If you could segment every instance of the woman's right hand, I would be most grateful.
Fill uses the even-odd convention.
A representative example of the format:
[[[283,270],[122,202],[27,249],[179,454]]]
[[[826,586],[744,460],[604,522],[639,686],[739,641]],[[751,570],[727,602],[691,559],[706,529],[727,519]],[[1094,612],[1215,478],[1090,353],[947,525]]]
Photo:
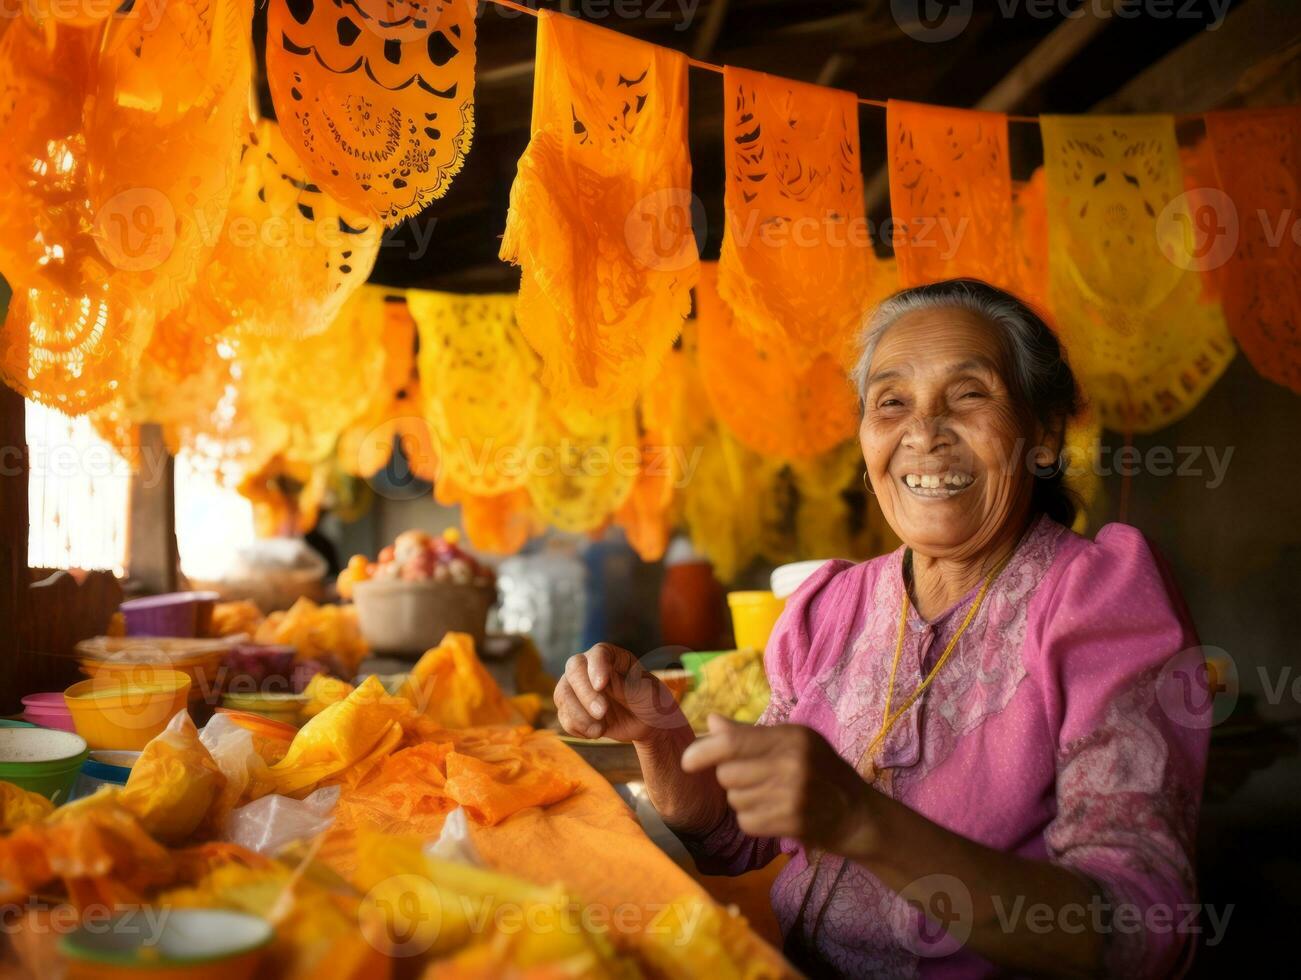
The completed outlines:
[[[652,742],[687,725],[686,719],[672,694],[662,682],[645,669],[632,653],[609,644],[602,643],[568,659],[564,676],[557,684],[554,694],[559,720],[565,731],[574,736],[584,738],[608,737],[623,742]]]

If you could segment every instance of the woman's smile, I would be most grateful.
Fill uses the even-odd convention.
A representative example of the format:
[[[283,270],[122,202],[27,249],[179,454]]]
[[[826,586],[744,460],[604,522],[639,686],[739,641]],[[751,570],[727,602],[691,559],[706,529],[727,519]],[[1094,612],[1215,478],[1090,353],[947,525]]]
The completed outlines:
[[[960,495],[970,489],[975,481],[974,474],[953,468],[939,472],[907,472],[900,478],[906,489],[914,496],[928,500],[948,500]]]

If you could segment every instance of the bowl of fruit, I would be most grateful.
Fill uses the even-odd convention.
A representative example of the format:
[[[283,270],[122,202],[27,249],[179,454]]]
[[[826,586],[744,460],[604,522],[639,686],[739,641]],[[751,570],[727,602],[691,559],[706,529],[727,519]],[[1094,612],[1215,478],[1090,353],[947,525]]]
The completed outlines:
[[[453,528],[438,536],[415,530],[403,532],[371,562],[363,556],[354,556],[337,580],[341,597],[355,602],[361,632],[373,653],[402,657],[416,657],[440,643],[446,633],[454,631],[471,634],[478,649],[482,649],[488,613],[497,596],[494,572],[459,547],[459,534]]]

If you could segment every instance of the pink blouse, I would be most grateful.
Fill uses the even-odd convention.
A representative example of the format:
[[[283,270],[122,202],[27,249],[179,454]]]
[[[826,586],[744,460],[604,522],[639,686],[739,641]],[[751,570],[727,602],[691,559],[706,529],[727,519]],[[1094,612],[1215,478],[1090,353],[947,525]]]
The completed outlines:
[[[1108,914],[1108,972],[1125,977],[1165,976],[1177,971],[1192,949],[1184,923],[1195,894],[1192,850],[1208,743],[1209,699],[1188,687],[1205,681],[1195,635],[1174,585],[1139,530],[1108,524],[1091,542],[1043,516],[1031,526],[932,686],[889,733],[880,753],[885,772],[876,787],[942,826],[998,850],[1068,866],[1094,883],[1105,901],[1098,908],[1075,910],[1046,928],[1075,928]],[[720,827],[686,843],[705,872],[736,874],[768,864],[780,850],[792,856],[772,887],[772,902],[792,957],[812,973],[854,976],[980,977],[996,971],[934,922],[960,920],[963,884],[951,879],[953,900],[924,917],[859,865],[829,854],[817,861],[794,839],[755,839],[740,832],[730,811]],[[800,723],[821,733],[842,757],[856,766],[880,727],[903,597],[902,549],[862,564],[830,561],[791,597],[766,650],[765,665],[774,696],[760,724]],[[958,629],[978,591],[929,624],[911,608],[895,688],[896,707],[919,684]],[[1032,912],[1010,897],[1001,908],[1006,921]]]

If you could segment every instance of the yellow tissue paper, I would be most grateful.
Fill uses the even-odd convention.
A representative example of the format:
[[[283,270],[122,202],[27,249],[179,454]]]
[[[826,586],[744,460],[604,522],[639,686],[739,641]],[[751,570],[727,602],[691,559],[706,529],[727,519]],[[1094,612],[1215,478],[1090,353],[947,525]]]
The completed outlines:
[[[0,833],[7,833],[21,826],[40,822],[53,811],[54,805],[49,799],[7,782],[0,781]]]
[[[185,711],[179,711],[164,730],[147,744],[133,767],[119,801],[136,815],[144,829],[157,840],[169,844],[179,843],[192,835],[202,824],[225,787],[226,778],[201,741],[193,722]]]
[[[278,793],[300,799],[327,779],[347,774],[356,777],[394,749],[402,737],[401,719],[411,712],[411,704],[404,699],[388,695],[377,677],[371,676],[344,699],[328,706],[299,730],[284,757],[270,770]]]
[[[400,693],[442,728],[455,729],[502,723],[519,723],[521,713],[505,696],[476,654],[473,638],[464,633],[449,632],[438,646],[426,651],[411,672]]]

